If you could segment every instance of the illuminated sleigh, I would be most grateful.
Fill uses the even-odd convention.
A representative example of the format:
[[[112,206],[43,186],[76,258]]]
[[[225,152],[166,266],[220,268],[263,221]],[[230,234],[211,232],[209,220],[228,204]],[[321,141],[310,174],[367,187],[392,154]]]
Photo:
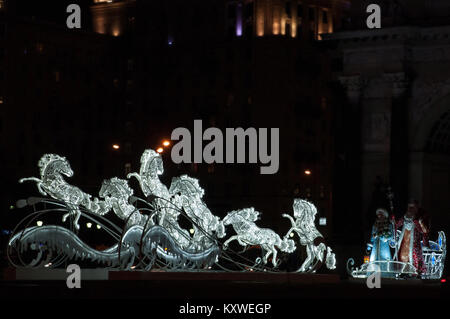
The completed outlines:
[[[350,258],[347,262],[347,272],[354,278],[366,278],[375,272],[380,272],[381,277],[386,278],[395,278],[395,279],[411,277],[417,277],[417,269],[411,264],[398,261],[375,261],[371,262],[367,261],[358,268],[353,267],[355,262],[353,258]],[[429,241],[429,247],[422,246],[424,262],[426,266],[426,272],[420,275],[420,279],[441,279],[443,272],[445,263],[446,251],[446,237],[444,231],[439,231],[437,242]]]

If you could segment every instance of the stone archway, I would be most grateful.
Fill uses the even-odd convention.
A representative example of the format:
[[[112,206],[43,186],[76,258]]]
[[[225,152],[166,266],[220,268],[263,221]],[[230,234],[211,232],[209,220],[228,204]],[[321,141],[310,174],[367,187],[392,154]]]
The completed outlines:
[[[450,93],[431,105],[424,116],[412,128],[412,137],[410,141],[409,192],[409,196],[419,199],[425,209],[430,212],[432,220],[432,232],[449,228],[450,224]]]

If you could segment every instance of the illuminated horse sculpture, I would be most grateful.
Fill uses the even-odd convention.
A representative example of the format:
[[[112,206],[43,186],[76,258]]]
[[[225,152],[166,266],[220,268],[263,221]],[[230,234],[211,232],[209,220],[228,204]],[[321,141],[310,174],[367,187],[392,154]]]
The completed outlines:
[[[285,214],[282,215],[291,221],[292,226],[287,234],[290,234],[293,230],[299,237],[301,245],[306,246],[307,256],[301,267],[296,272],[307,272],[309,271],[314,272],[318,263],[322,263],[325,258],[325,264],[328,269],[336,269],[335,263],[336,264],[335,256],[330,247],[327,247],[324,242],[323,237],[315,226],[315,217],[317,213],[316,207],[311,203],[305,200],[299,199],[294,199],[293,207],[295,220],[289,215]],[[326,259],[325,256],[325,250],[326,252]]]
[[[41,178],[25,178],[19,181],[35,181],[41,194],[50,196],[65,203],[70,212],[62,217],[64,221],[70,214],[76,214],[75,227],[79,228],[78,221],[81,214],[81,207],[96,215],[104,215],[112,208],[116,215],[122,219],[129,219],[126,230],[122,235],[119,242],[108,249],[100,251],[92,248],[80,239],[77,235],[67,228],[55,225],[32,227],[26,228],[12,236],[9,242],[9,247],[21,252],[32,250],[37,252],[37,256],[30,265],[34,267],[38,264],[50,265],[54,262],[59,262],[64,255],[73,260],[81,259],[132,270],[136,257],[143,258],[139,260],[147,270],[153,266],[156,258],[165,263],[164,267],[188,269],[209,267],[217,261],[221,250],[216,244],[200,251],[190,249],[186,249],[179,244],[183,238],[188,244],[190,237],[188,233],[181,233],[181,229],[174,231],[174,224],[169,224],[167,218],[164,226],[160,225],[146,225],[147,217],[139,213],[128,201],[133,192],[125,180],[114,178],[103,182],[100,195],[105,201],[100,201],[96,198],[91,201],[91,196],[83,192],[77,187],[67,184],[62,175],[70,177],[74,174],[67,160],[63,157],[51,154],[45,154],[39,162]]]
[[[133,194],[133,190],[129,186],[126,180],[120,179],[116,177],[103,181],[99,196],[105,200],[112,208],[114,212],[117,216],[123,220],[128,220],[128,226],[137,225],[144,226],[147,219],[145,215],[140,214],[138,210],[134,206],[129,203],[129,199]]]
[[[106,202],[102,202],[97,198],[91,199],[91,195],[85,193],[78,188],[67,183],[64,179],[63,175],[69,177],[73,176],[73,172],[66,158],[53,154],[44,154],[38,163],[39,164],[41,179],[33,177],[20,179],[19,182],[22,183],[25,181],[33,181],[37,183],[37,188],[42,195],[48,195],[57,200],[63,201],[70,211],[62,217],[64,223],[69,215],[75,215],[74,224],[75,228],[79,230],[79,226],[78,222],[81,214],[80,206],[93,213],[99,215],[104,215],[110,210],[111,206]]]
[[[158,218],[157,224],[165,228],[174,238],[179,245],[183,248],[189,247],[191,243],[189,233],[180,227],[177,220],[180,213],[180,209],[171,202],[171,195],[167,187],[160,181],[159,176],[164,173],[162,158],[158,153],[151,149],[146,149],[143,154],[140,161],[141,164],[139,173],[132,173],[128,174],[127,178],[135,177],[139,182],[141,189],[145,196],[149,197],[153,196],[154,198],[152,202],[156,211]]]
[[[266,253],[262,259],[263,265],[267,264],[268,259],[271,254],[273,254],[272,261],[274,267],[278,267],[277,256],[277,246],[281,251],[291,253],[296,249],[294,241],[286,238],[281,240],[280,236],[270,229],[266,228],[259,228],[254,222],[259,219],[260,213],[252,208],[244,208],[244,209],[233,211],[227,214],[223,220],[223,225],[232,225],[237,234],[229,238],[223,245],[223,249],[226,250],[230,242],[236,239],[241,246],[254,245],[260,245],[264,253]],[[255,263],[259,263],[261,259],[257,258]]]
[[[170,192],[173,196],[173,203],[178,207],[183,208],[187,215],[193,222],[194,235],[192,241],[195,248],[205,249],[215,243],[213,232],[220,238],[222,238],[226,235],[224,225],[217,216],[213,215],[202,200],[204,194],[204,190],[200,186],[197,179],[185,175],[173,178],[170,189]]]

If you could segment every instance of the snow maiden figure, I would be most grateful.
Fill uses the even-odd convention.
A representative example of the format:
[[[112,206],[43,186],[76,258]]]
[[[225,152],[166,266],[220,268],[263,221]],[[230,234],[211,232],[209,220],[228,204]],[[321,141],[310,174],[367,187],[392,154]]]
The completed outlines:
[[[388,217],[388,213],[385,209],[379,208],[376,211],[376,219],[372,228],[371,237],[371,244],[368,245],[368,250],[371,250],[370,262],[379,261],[389,261],[392,259],[390,249],[389,242],[393,240],[394,228]],[[380,267],[382,270],[388,266],[381,262]]]

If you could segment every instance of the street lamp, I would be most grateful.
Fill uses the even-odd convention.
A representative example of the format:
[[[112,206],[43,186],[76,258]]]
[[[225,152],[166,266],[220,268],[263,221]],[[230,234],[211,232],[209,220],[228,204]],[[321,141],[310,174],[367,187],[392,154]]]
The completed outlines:
[[[114,150],[119,150],[120,149],[120,145],[118,144],[113,144],[112,147]]]
[[[311,171],[308,169],[307,168],[304,172],[305,175],[311,175]]]
[[[160,148],[156,148],[158,149],[156,150],[158,153],[162,153],[163,152],[163,148],[162,147],[158,147]]]
[[[164,140],[162,144],[164,144],[162,145],[166,147],[170,145],[170,141],[166,140]]]

